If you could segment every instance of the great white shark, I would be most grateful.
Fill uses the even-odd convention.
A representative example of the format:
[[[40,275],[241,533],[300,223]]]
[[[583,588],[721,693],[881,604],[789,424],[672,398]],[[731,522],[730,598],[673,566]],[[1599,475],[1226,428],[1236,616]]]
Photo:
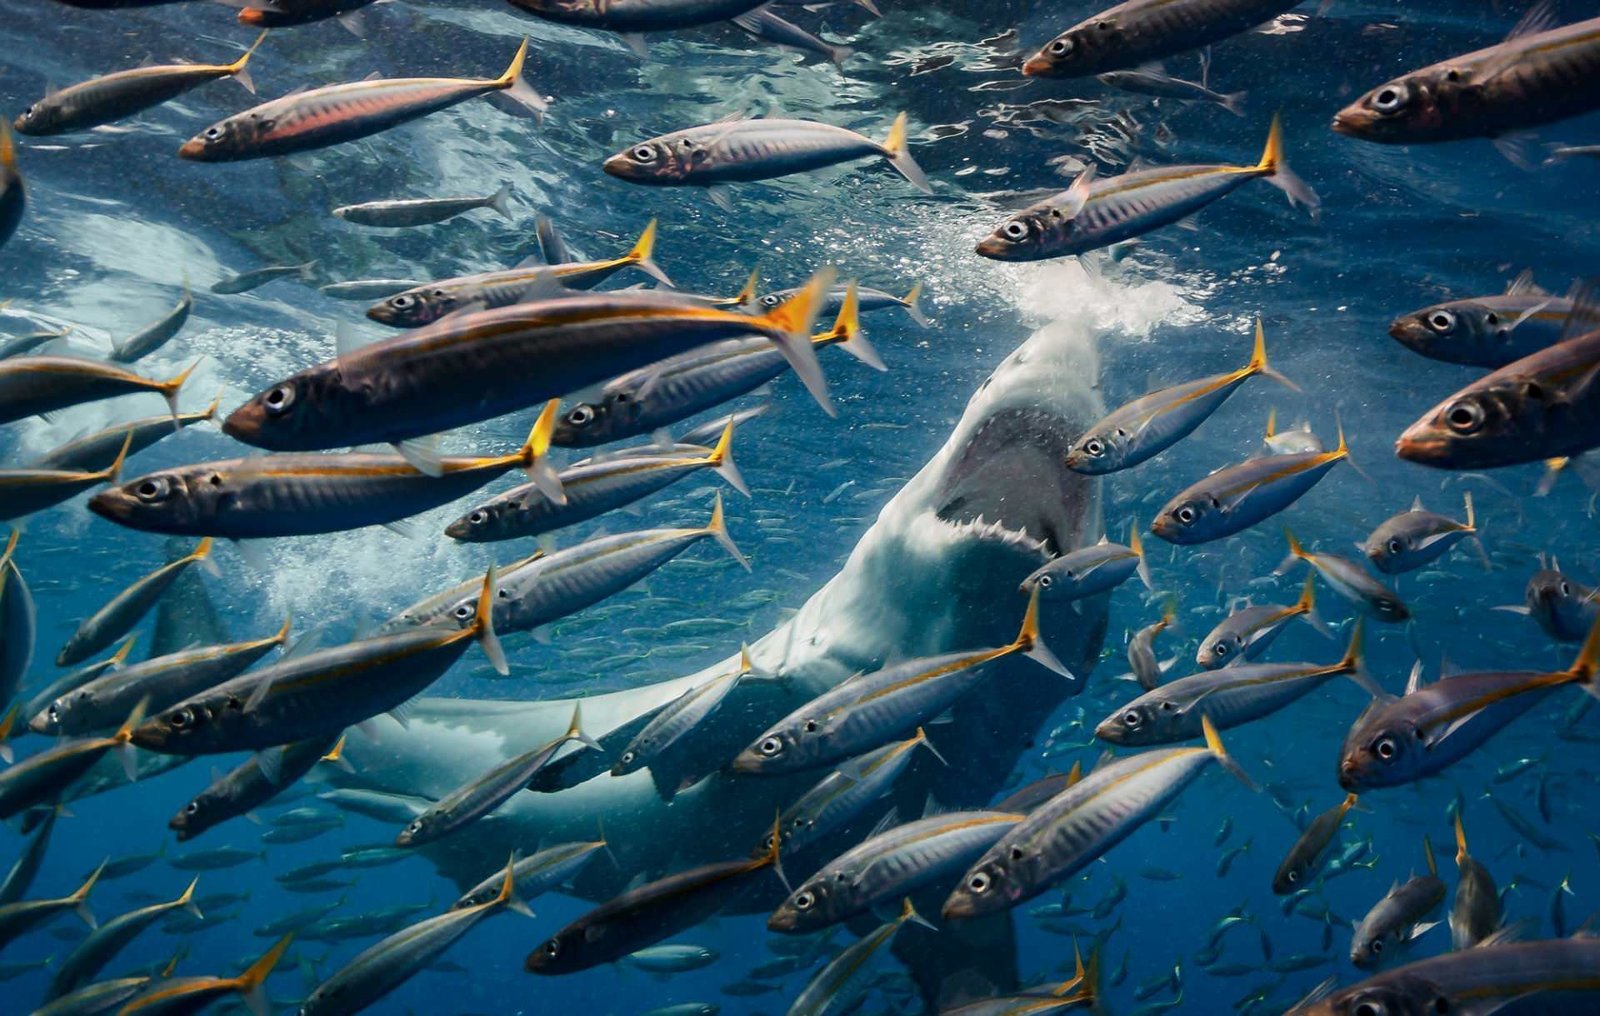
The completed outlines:
[[[444,875],[467,887],[501,865],[510,850],[594,838],[602,830],[617,863],[588,865],[570,888],[581,898],[600,902],[639,882],[693,866],[751,854],[776,816],[828,770],[784,776],[736,775],[721,768],[773,722],[845,677],[904,658],[1008,644],[1026,609],[1019,582],[1059,553],[1099,540],[1104,520],[1096,481],[1065,469],[1064,456],[1073,439],[1101,414],[1096,336],[1086,323],[1056,322],[1035,331],[982,382],[943,447],[887,504],[835,575],[789,619],[749,646],[752,662],[769,678],[741,682],[722,707],[652,771],[612,777],[600,752],[580,753],[550,776],[543,792],[523,792],[469,831],[422,849]],[[920,752],[889,798],[848,829],[782,862],[788,876],[800,878],[859,839],[892,806],[912,818],[931,800],[943,808],[977,807],[994,801],[1047,716],[1065,699],[1081,692],[1107,629],[1105,598],[1040,618],[1045,642],[1076,677],[1067,680],[1024,658],[996,661],[986,681],[928,734],[945,762]],[[366,733],[352,730],[344,753],[354,772],[334,778],[345,786],[436,799],[495,764],[563,734],[580,700],[583,728],[616,754],[654,711],[700,682],[738,664],[738,656],[681,678],[578,700],[498,701],[428,698],[415,702],[403,725],[384,719]],[[1015,987],[1015,955],[1009,916],[929,932],[908,927],[897,943],[930,1007],[953,995]],[[785,893],[775,877],[730,909],[747,912],[770,910]]]

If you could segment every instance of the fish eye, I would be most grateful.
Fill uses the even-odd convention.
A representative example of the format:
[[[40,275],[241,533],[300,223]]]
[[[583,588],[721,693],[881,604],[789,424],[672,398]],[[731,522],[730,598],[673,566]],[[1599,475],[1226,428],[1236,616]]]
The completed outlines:
[[[1230,646],[1225,642],[1218,642],[1213,647],[1213,653],[1218,656],[1227,656],[1231,650]]]
[[[293,405],[296,395],[295,386],[289,382],[275,386],[263,396],[263,403],[269,414],[276,415],[285,412]]]
[[[1365,1001],[1357,1005],[1352,1012],[1352,1016],[1384,1016],[1384,1010],[1380,1003]]]
[[[204,131],[204,136],[210,139],[217,139],[221,137],[223,133],[221,126],[213,126]]]
[[[484,525],[488,520],[488,513],[483,509],[477,509],[468,514],[467,521],[473,525]]]
[[[1104,444],[1099,438],[1094,438],[1085,443],[1084,447],[1084,451],[1088,454],[1094,457],[1099,457],[1103,455],[1106,449]]]
[[[1409,99],[1409,87],[1401,83],[1394,83],[1383,87],[1374,95],[1371,101],[1372,107],[1381,113],[1392,113],[1398,111],[1406,105]]]
[[[1054,56],[1064,56],[1070,53],[1074,47],[1074,43],[1070,38],[1062,37],[1051,42],[1048,48],[1049,53]]]
[[[1428,325],[1437,332],[1444,334],[1451,332],[1456,326],[1456,317],[1453,312],[1443,309],[1432,312],[1426,319]]]
[[[1378,740],[1375,744],[1374,749],[1376,753],[1381,759],[1388,760],[1392,760],[1397,753],[1397,745],[1393,738],[1385,737]]]
[[[1485,319],[1488,324],[1492,326],[1498,326],[1500,319],[1498,315],[1492,311],[1487,314]]]
[[[776,737],[769,737],[761,741],[758,746],[758,750],[763,756],[772,757],[778,755],[782,749],[782,743],[780,739]]]
[[[990,888],[991,882],[990,876],[986,873],[982,872],[977,872],[967,881],[967,886],[970,891],[977,894],[981,894],[985,892]]]
[[[1028,234],[1028,229],[1025,223],[1019,220],[1012,220],[1004,225],[1001,230],[1002,234],[1008,239],[1014,241],[1020,241],[1026,238]]]
[[[463,620],[471,618],[475,613],[475,605],[471,600],[457,605],[452,612],[452,615],[458,619]]]
[[[780,300],[776,295],[768,295],[761,298],[761,302],[764,306],[771,307],[779,306]]]
[[[1183,506],[1174,513],[1174,517],[1182,524],[1187,525],[1191,524],[1197,519],[1197,514],[1193,507],[1187,506]]]
[[[1299,871],[1291,869],[1286,875],[1287,881],[1293,884],[1298,883],[1299,875]]]
[[[1053,576],[1046,574],[1039,578],[1038,583],[1041,588],[1049,588],[1053,583]]]
[[[57,704],[53,703],[48,708],[48,715],[51,722],[57,722],[60,717],[60,710]]]
[[[400,310],[408,309],[417,302],[414,296],[407,294],[402,294],[392,298],[390,302],[393,307]]]
[[[1445,422],[1450,429],[1458,434],[1469,435],[1481,428],[1484,422],[1484,413],[1481,407],[1470,401],[1462,401],[1454,404],[1447,409],[1444,415]]]
[[[641,145],[632,150],[631,155],[635,161],[644,164],[652,163],[656,160],[657,154],[653,145]]]
[[[589,405],[578,405],[567,416],[567,422],[576,426],[583,426],[594,420],[595,416],[594,410]]]
[[[171,726],[177,729],[184,729],[192,725],[194,721],[194,715],[191,709],[187,708],[183,708],[172,713],[169,717],[169,722]]]
[[[1433,1006],[1434,1012],[1441,1014],[1447,1014],[1452,1011],[1451,1004],[1449,1000],[1443,996],[1437,996],[1434,1001]]]
[[[794,903],[797,909],[802,910],[808,910],[816,903],[815,896],[809,891],[803,891],[795,896]]]
[[[1560,594],[1564,597],[1571,595],[1571,586],[1567,581],[1563,581],[1560,583],[1559,590]]]
[[[133,492],[140,500],[150,503],[157,502],[166,498],[170,491],[170,484],[165,478],[157,477],[150,477],[141,481],[134,487]]]
[[[1371,943],[1370,948],[1374,954],[1381,954],[1384,947],[1384,943],[1382,939],[1376,939]]]
[[[1123,715],[1123,724],[1130,729],[1136,729],[1142,724],[1142,716],[1137,710],[1130,710]]]
[[[552,939],[547,942],[543,948],[544,953],[550,957],[557,957],[560,951],[560,945],[558,939]]]
[[[185,806],[184,813],[187,815],[194,815],[198,813],[199,809],[199,805],[197,801],[191,801]]]
[[[1401,541],[1397,538],[1391,538],[1387,544],[1387,549],[1391,555],[1397,555],[1401,553],[1403,549]]]

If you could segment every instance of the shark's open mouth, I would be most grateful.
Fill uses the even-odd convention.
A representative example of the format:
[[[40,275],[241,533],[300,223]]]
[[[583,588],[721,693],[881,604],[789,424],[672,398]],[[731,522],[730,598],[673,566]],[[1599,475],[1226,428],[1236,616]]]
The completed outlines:
[[[1074,503],[1079,500],[1086,479],[1065,468],[1065,455],[1079,427],[1044,408],[1002,409],[984,419],[947,469],[938,495],[936,515],[940,520],[982,539],[1000,540],[1038,553],[1042,559],[1054,558],[1068,549],[1075,522]]]

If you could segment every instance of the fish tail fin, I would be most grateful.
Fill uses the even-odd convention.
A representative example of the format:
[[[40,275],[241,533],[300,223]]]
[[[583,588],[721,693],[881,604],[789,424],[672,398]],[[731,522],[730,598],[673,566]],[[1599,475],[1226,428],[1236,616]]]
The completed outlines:
[[[1494,567],[1493,561],[1489,556],[1483,541],[1483,535],[1477,524],[1475,512],[1475,507],[1470,490],[1464,491],[1465,529],[1476,550],[1485,571],[1492,571]]]
[[[898,114],[882,147],[885,155],[895,169],[917,188],[925,193],[932,194],[933,190],[928,179],[909,151],[907,144],[907,114],[903,111]]]
[[[1386,696],[1384,689],[1372,678],[1365,665],[1364,636],[1364,628],[1363,619],[1358,618],[1352,628],[1350,640],[1346,652],[1334,669],[1334,673],[1344,674],[1376,700]]]
[[[4,551],[0,553],[0,569],[3,569],[9,563],[14,555],[15,549],[20,539],[22,530],[19,528],[12,528],[5,547]]]
[[[124,665],[138,638],[138,633],[134,633],[127,638],[111,659],[112,669],[117,669]]]
[[[654,247],[658,232],[658,220],[652,218],[633,246],[623,258],[630,264],[639,269],[669,288],[676,288],[671,279],[653,259]]]
[[[560,399],[551,399],[546,403],[518,454],[521,467],[540,491],[555,505],[566,505],[567,499],[562,482],[548,458],[560,405]]]
[[[853,281],[849,286],[833,327],[827,332],[817,338],[825,342],[836,342],[856,359],[879,371],[887,371],[886,366],[861,331],[859,319],[859,296],[857,284]]]
[[[127,456],[131,448],[131,444],[135,433],[131,428],[126,435],[117,455],[110,465],[99,474],[106,482],[114,484],[119,481],[121,472]]]
[[[1230,93],[1223,93],[1220,104],[1224,109],[1233,114],[1241,117],[1245,115],[1243,105],[1248,96],[1248,90],[1242,90]]]
[[[202,359],[197,358],[189,367],[176,376],[169,380],[158,384],[157,389],[167,401],[176,428],[178,424],[178,397],[184,385],[200,363]]]
[[[1253,791],[1259,790],[1254,782],[1226,751],[1215,726],[1208,715],[1202,713],[1202,727],[1207,749],[1222,767]]]
[[[754,319],[766,328],[768,337],[772,339],[813,397],[830,416],[837,415],[828,395],[825,381],[810,334],[817,316],[836,277],[836,271],[830,266],[817,271],[810,281],[789,299],[768,313]]]
[[[507,864],[504,869],[500,888],[495,897],[486,903],[485,907],[491,907],[508,906],[516,900],[514,896],[516,855],[514,851],[509,855]]]
[[[338,739],[328,753],[319,757],[318,762],[330,762],[348,773],[354,774],[356,770],[354,765],[346,758],[344,752],[346,745],[346,735],[342,732]]]
[[[731,305],[735,307],[745,307],[753,303],[757,299],[760,276],[760,268],[755,266],[751,271],[740,291],[732,298]]]
[[[246,1004],[256,1016],[270,1016],[274,1008],[262,990],[264,982],[283,956],[294,936],[291,932],[284,936],[254,963],[234,980],[234,988],[243,998]]]
[[[582,730],[581,701],[575,704],[571,720],[564,736],[570,740],[575,740],[595,750],[603,750],[602,746],[593,738]]]
[[[712,516],[704,532],[712,537],[747,571],[751,570],[750,563],[731,538],[727,529],[720,490],[715,496]]]
[[[287,645],[292,629],[292,614],[286,616],[279,630],[272,636],[270,641],[276,645],[281,646]]]
[[[214,576],[220,576],[220,571],[212,555],[215,538],[208,536],[203,538],[188,557],[190,561],[199,564],[210,574]]]
[[[488,206],[497,213],[509,221],[514,221],[514,216],[509,202],[512,194],[512,189],[510,183],[502,183],[495,193],[490,198]]]
[[[267,36],[269,31],[263,30],[245,52],[235,61],[227,65],[227,70],[230,76],[249,92],[253,95],[257,92],[253,80],[247,66],[251,57]]]
[[[1146,588],[1153,591],[1155,589],[1149,567],[1148,560],[1137,522],[1135,522],[1130,528],[1129,546],[1136,556],[1137,562],[1136,571]]]
[[[1074,682],[1079,679],[1054,654],[1042,640],[1039,627],[1039,590],[1036,585],[1030,593],[1027,607],[1019,632],[1009,650],[1021,652],[1049,670]]]
[[[8,765],[14,762],[15,757],[13,748],[9,742],[17,722],[22,704],[18,702],[12,704],[0,721],[0,761],[4,761]]]
[[[181,906],[197,919],[203,920],[204,916],[199,907],[195,904],[193,897],[198,881],[197,875],[189,884],[181,895],[174,901],[177,906]]]
[[[14,139],[8,126],[0,122],[0,166],[15,173],[17,167],[16,152]]]
[[[731,486],[746,497],[750,497],[750,492],[733,458],[731,445],[736,421],[730,416],[716,445],[706,460],[707,464]]]
[[[929,327],[931,322],[920,307],[920,298],[925,290],[922,281],[916,281],[901,302],[907,313],[915,323],[924,328]]]
[[[1276,436],[1276,408],[1274,407],[1269,410],[1269,416],[1265,427],[1264,440],[1269,441]]]
[[[751,862],[751,870],[757,870],[763,867],[772,867],[785,887],[789,890],[789,883],[781,862],[781,812],[776,814],[768,841],[767,848],[760,857]]]
[[[1577,658],[1567,672],[1577,682],[1592,696],[1600,698],[1600,685],[1595,678],[1600,671],[1600,619],[1597,619],[1588,634]]]
[[[1262,319],[1257,316],[1253,349],[1251,357],[1243,372],[1248,376],[1258,375],[1269,378],[1295,392],[1302,392],[1298,385],[1271,367],[1268,360]],[[1272,422],[1269,422],[1269,438],[1271,435]]]
[[[509,667],[502,647],[495,632],[493,616],[497,579],[495,566],[491,565],[485,575],[475,609],[472,629],[490,663],[501,676],[509,675]]]
[[[1427,868],[1430,875],[1437,875],[1437,864],[1431,842],[1425,833],[1423,840],[1423,846]]]
[[[1309,570],[1299,598],[1293,608],[1296,614],[1325,637],[1332,638],[1332,632],[1317,612],[1315,600],[1315,572]]]
[[[1469,856],[1467,840],[1459,808],[1457,811],[1454,824],[1455,837],[1457,846],[1456,861],[1459,867],[1465,860]]]
[[[937,759],[943,764],[948,767],[949,763],[931,742],[927,736],[924,727],[918,725],[913,740],[914,745],[920,745],[928,750]]]
[[[198,420],[203,421],[213,421],[219,412],[222,395],[222,391],[220,388],[209,405],[198,416]]]
[[[529,44],[528,40],[524,38],[506,71],[493,82],[494,87],[505,92],[508,98],[524,108],[538,120],[542,120],[544,112],[548,109],[548,103],[522,76]]]
[[[902,906],[897,923],[902,924],[909,922],[917,924],[932,931],[937,931],[937,927],[923,917],[916,911],[910,897],[903,898]]]
[[[72,904],[72,908],[79,918],[90,928],[94,929],[98,927],[98,923],[88,904],[88,896],[97,883],[109,862],[108,857],[90,874],[83,884],[68,897]]]
[[[1275,113],[1262,156],[1255,169],[1264,175],[1267,181],[1284,192],[1292,205],[1304,205],[1315,218],[1322,203],[1315,191],[1290,169],[1283,151],[1281,117]]]
[[[1285,526],[1284,531],[1288,547],[1288,553],[1274,571],[1275,575],[1283,575],[1293,568],[1296,562],[1302,560],[1311,563],[1311,558],[1289,528]]]

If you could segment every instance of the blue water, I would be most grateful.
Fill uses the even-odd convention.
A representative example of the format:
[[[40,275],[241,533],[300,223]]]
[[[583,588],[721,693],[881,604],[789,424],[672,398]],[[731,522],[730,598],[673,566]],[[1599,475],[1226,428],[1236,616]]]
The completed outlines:
[[[140,369],[164,378],[204,354],[184,406],[197,409],[220,387],[224,409],[331,352],[334,325],[360,313],[290,279],[232,298],[204,292],[218,277],[264,265],[318,260],[319,281],[380,276],[443,277],[513,263],[533,251],[533,215],[545,212],[592,258],[624,250],[651,216],[662,221],[657,258],[683,290],[732,294],[755,263],[770,286],[796,285],[823,262],[893,292],[924,281],[930,330],[892,311],[866,321],[888,374],[824,354],[840,417],[828,420],[788,376],[771,390],[772,413],[741,431],[735,449],[756,498],[729,501],[729,528],[756,566],[748,575],[705,546],[605,606],[557,624],[552,644],[517,643],[512,679],[497,679],[472,652],[431,694],[467,698],[558,699],[686,675],[773,627],[835,572],[883,504],[941,445],[973,390],[1008,352],[1041,327],[1098,331],[1105,402],[1241,364],[1258,314],[1276,367],[1306,390],[1303,397],[1254,382],[1178,449],[1104,483],[1107,529],[1122,534],[1191,480],[1254,452],[1269,408],[1331,439],[1337,414],[1367,480],[1343,466],[1282,517],[1308,546],[1341,551],[1415,498],[1452,513],[1470,488],[1494,571],[1463,549],[1398,585],[1418,620],[1372,633],[1371,671],[1396,691],[1415,658],[1479,669],[1565,667],[1573,651],[1495,605],[1516,603],[1541,551],[1587,582],[1600,575],[1590,491],[1572,474],[1536,500],[1537,466],[1460,477],[1398,462],[1390,444],[1403,427],[1474,374],[1413,356],[1384,334],[1392,316],[1444,297],[1496,292],[1523,267],[1554,292],[1600,263],[1600,168],[1588,161],[1517,170],[1484,142],[1411,149],[1367,146],[1327,131],[1333,110],[1396,73],[1498,40],[1526,3],[1339,3],[1320,17],[1312,5],[1216,48],[1212,84],[1249,93],[1247,115],[1111,95],[1094,83],[1021,80],[1010,57],[1093,11],[1095,4],[885,2],[881,21],[837,3],[819,18],[858,51],[841,72],[715,27],[656,37],[646,61],[610,36],[543,23],[496,2],[395,2],[368,11],[365,41],[330,22],[271,34],[251,66],[261,97],[363,75],[498,74],[522,35],[534,41],[527,76],[554,101],[542,128],[474,101],[364,142],[288,159],[215,166],[178,161],[177,144],[249,99],[225,80],[137,118],[130,131],[29,140],[20,151],[30,215],[0,256],[9,309],[74,324],[77,348],[91,354],[165,312],[186,279],[200,295],[188,329]],[[1282,1007],[1330,973],[1350,982],[1347,928],[1335,928],[1327,964],[1281,975],[1268,969],[1260,938],[1277,958],[1322,951],[1322,922],[1282,913],[1268,883],[1296,831],[1292,813],[1335,805],[1337,745],[1364,696],[1337,683],[1227,738],[1232,754],[1271,792],[1255,795],[1212,772],[1170,809],[1170,827],[1149,826],[1068,887],[1074,906],[1091,906],[1122,880],[1128,896],[1106,920],[1068,919],[1086,941],[1115,927],[1103,960],[1127,979],[1109,991],[1115,1012],[1135,1010],[1134,988],[1182,964],[1183,1012],[1220,1013],[1259,987]],[[1446,805],[1461,798],[1474,851],[1507,891],[1506,912],[1547,936],[1550,889],[1571,869],[1570,927],[1600,905],[1590,816],[1600,797],[1589,731],[1552,739],[1580,693],[1559,694],[1440,779],[1371,794],[1343,836],[1371,840],[1376,864],[1327,884],[1332,911],[1352,920],[1421,863],[1421,835],[1431,837],[1453,889]],[[1132,160],[1252,162],[1278,109],[1295,169],[1322,194],[1325,214],[1313,223],[1270,188],[1253,184],[1093,275],[1068,261],[1019,266],[982,261],[970,247],[1006,215],[983,194],[1065,185],[1050,160],[1092,155],[1108,173]],[[728,1013],[783,1012],[805,982],[794,974],[760,998],[729,997],[720,989],[771,958],[759,917],[726,915],[680,938],[720,951],[716,965],[666,979],[609,967],[555,980],[524,974],[522,956],[588,904],[551,895],[534,903],[537,919],[495,916],[445,957],[465,970],[423,972],[372,1011],[391,1013],[639,1012],[672,1002],[711,1001]],[[270,632],[286,614],[341,638],[487,563],[487,550],[376,530],[274,543],[262,554],[220,550],[221,578],[204,578],[235,639]],[[925,198],[883,167],[865,164],[738,188],[733,212],[693,191],[637,189],[600,173],[600,158],[632,141],[741,110],[821,119],[881,136],[900,109],[911,114],[913,150],[939,192]],[[47,88],[155,58],[230,59],[253,34],[212,3],[107,13],[1,0],[0,95],[10,116]],[[17,557],[39,603],[39,646],[28,686],[53,679],[52,657],[79,619],[169,555],[164,540],[93,518],[79,500],[31,519]],[[261,861],[201,876],[199,893],[248,892],[183,944],[182,973],[234,973],[270,943],[251,930],[320,899],[282,892],[270,875],[394,835],[392,827],[351,815],[341,828],[304,844],[261,847],[261,827],[236,819],[193,844],[266,849]],[[208,781],[204,760],[141,785],[77,803],[61,823],[32,895],[68,893],[101,858],[177,848],[165,820]],[[1301,576],[1263,581],[1284,552],[1273,522],[1220,545],[1153,552],[1158,587],[1179,593],[1185,625],[1162,649],[1188,658],[1231,596],[1290,603]],[[1160,599],[1130,584],[1114,595],[1106,651],[1087,692],[1050,717],[1029,714],[1019,777],[1096,759],[1091,725],[1129,694],[1120,674],[1125,633],[1155,619]],[[516,190],[516,225],[483,211],[421,230],[366,230],[331,218],[329,207],[388,196],[491,192],[503,180]],[[18,463],[88,429],[160,409],[140,395],[4,428],[0,461]],[[357,873],[344,910],[453,899],[457,890],[421,858]],[[269,993],[292,1001],[368,942],[298,945]],[[1058,979],[1072,944],[1028,916],[1018,908],[1022,983]],[[174,896],[189,878],[163,861],[94,892],[102,920],[130,906],[129,891]],[[1242,904],[1254,922],[1229,933],[1223,962],[1261,967],[1248,977],[1211,978],[1191,960],[1215,920]],[[195,427],[142,455],[138,471],[238,453],[222,435]],[[647,506],[648,525],[699,524],[713,484],[695,478]],[[5,963],[64,955],[82,930],[67,917],[5,950]],[[497,451],[519,443],[527,421],[512,416],[452,436],[453,448]],[[1486,799],[1492,793],[1564,846],[1545,853],[1523,843]],[[1275,659],[1332,658],[1334,646],[1293,625],[1273,650]],[[180,942],[150,931],[105,972],[163,961]],[[668,642],[653,629],[693,616],[738,624],[716,637]],[[27,1012],[48,978],[34,971],[7,983],[1,1010]],[[1588,118],[1544,129],[1541,142],[1595,144],[1600,125]],[[916,1008],[893,982],[865,1003],[872,1013]],[[1497,768],[1530,755],[1543,761],[1515,780],[1492,782]],[[1253,847],[1218,879],[1217,856],[1248,838]],[[463,509],[453,505],[422,520],[431,534]],[[1323,587],[1323,614],[1343,621],[1346,609]],[[1533,806],[1541,779],[1551,802],[1548,825]],[[1595,16],[1596,5],[1571,2],[1565,20]],[[0,867],[24,840],[2,833]],[[1192,78],[1196,62],[1183,56],[1166,69]],[[1441,927],[1418,954],[1449,947]]]

